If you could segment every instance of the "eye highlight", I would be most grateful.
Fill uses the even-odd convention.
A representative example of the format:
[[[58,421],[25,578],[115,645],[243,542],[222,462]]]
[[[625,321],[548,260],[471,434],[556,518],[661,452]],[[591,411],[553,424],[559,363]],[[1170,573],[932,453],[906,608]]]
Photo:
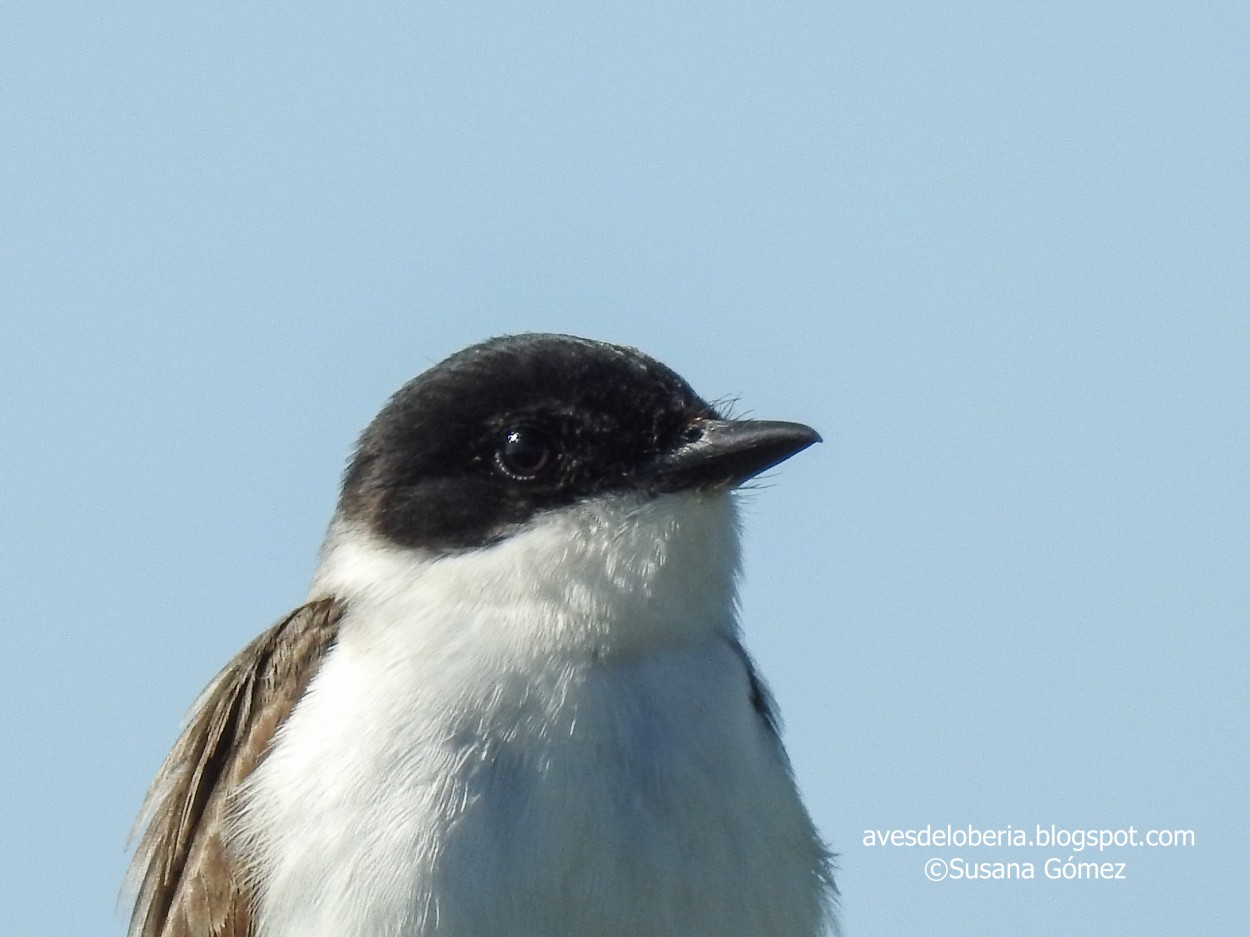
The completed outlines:
[[[504,476],[519,481],[528,481],[537,478],[554,464],[556,459],[556,446],[547,433],[532,426],[517,426],[505,430],[500,436],[494,456],[495,466]]]

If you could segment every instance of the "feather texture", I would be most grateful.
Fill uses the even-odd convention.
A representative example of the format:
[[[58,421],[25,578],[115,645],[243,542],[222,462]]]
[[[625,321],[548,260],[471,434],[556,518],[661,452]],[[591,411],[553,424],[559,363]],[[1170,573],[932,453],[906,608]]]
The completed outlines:
[[[335,638],[344,607],[335,599],[320,599],[300,607],[255,639],[221,671],[197,701],[190,720],[148,791],[139,823],[143,830],[130,872],[137,887],[128,937],[253,937],[254,900],[252,879],[230,848],[228,822],[234,794],[268,752],[276,732],[291,713]]]

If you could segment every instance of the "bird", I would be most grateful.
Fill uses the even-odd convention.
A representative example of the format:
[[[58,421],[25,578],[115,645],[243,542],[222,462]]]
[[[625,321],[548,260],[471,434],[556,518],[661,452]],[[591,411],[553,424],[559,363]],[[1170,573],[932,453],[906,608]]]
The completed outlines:
[[[675,371],[635,349],[568,335],[524,333],[489,339],[450,356],[401,387],[366,428],[350,458],[306,601],[248,644],[204,689],[144,800],[129,877],[135,895],[128,937],[812,937],[837,928],[833,859],[800,796],[780,735],[775,703],[743,644],[737,605],[740,558],[739,490],[749,481],[821,439],[802,423],[734,418],[699,396]]]

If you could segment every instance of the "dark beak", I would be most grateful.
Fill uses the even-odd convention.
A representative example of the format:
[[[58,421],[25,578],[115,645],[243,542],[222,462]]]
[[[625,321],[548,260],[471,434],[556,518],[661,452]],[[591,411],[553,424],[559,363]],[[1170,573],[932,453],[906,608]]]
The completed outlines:
[[[657,491],[670,492],[692,488],[735,487],[822,440],[817,431],[803,424],[773,421],[707,419],[693,424],[686,440],[674,451],[660,457],[655,464],[651,483]]]

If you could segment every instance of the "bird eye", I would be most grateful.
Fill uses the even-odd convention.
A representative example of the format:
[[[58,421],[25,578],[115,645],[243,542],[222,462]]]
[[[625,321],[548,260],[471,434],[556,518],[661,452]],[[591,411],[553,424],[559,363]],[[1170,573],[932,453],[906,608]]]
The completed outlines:
[[[556,455],[555,446],[545,432],[529,426],[509,428],[502,434],[495,453],[495,464],[503,474],[515,480],[531,480],[537,477],[553,464]]]

